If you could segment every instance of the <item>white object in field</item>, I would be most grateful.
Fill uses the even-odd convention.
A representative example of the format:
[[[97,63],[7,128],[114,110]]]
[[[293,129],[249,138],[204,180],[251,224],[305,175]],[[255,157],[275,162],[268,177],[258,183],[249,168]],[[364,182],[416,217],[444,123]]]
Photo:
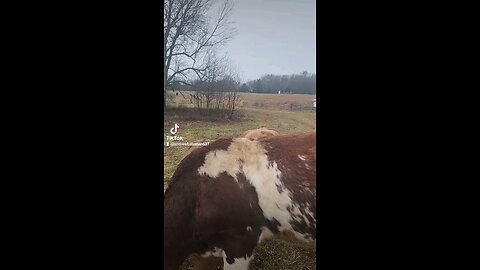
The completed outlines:
[[[278,94],[281,94],[281,91],[279,89]]]
[[[313,107],[316,108],[316,99],[311,100],[313,101]]]

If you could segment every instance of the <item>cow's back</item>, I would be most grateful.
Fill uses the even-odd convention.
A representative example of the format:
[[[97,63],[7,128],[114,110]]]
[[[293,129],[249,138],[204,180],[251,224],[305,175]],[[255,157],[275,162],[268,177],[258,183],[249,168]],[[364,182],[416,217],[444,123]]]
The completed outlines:
[[[311,241],[316,238],[315,229],[316,225],[315,190],[316,157],[315,132],[303,134],[279,136],[260,141],[243,138],[218,140],[206,146],[195,150],[182,160],[175,173],[165,195],[165,243],[164,256],[170,260],[174,270],[178,263],[191,253],[219,256],[224,256],[227,264],[237,263],[242,258],[251,258],[255,246],[260,240],[283,230],[293,230],[297,237]]]

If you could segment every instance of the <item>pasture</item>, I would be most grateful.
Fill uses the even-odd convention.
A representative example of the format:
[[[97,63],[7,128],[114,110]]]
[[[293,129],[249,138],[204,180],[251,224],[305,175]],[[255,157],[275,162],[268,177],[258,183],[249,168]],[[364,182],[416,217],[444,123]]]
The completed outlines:
[[[264,108],[280,110],[287,110],[310,109],[312,108],[312,101],[315,97],[315,95],[299,94],[271,94],[249,93],[240,93],[241,99],[240,107],[245,108]],[[189,100],[191,94],[195,93],[192,91],[182,91],[177,95],[168,90],[167,95],[169,99],[169,103],[176,107],[180,106],[183,107],[190,107],[192,106]],[[174,92],[178,94],[178,91]]]
[[[316,130],[316,112],[312,108],[311,100],[316,97],[309,95],[289,95],[242,93],[242,101],[238,116],[235,120],[208,121],[197,119],[184,118],[181,114],[166,114],[164,125],[164,145],[168,142],[165,135],[170,135],[169,130],[175,122],[181,127],[177,135],[183,137],[183,142],[198,142],[209,141],[221,138],[237,137],[247,130],[263,127],[277,131],[283,134],[289,134]],[[255,257],[251,264],[250,269],[258,270],[262,269],[269,270],[276,270],[303,269],[308,270],[316,268],[315,257],[315,248],[299,243],[290,243],[281,238],[266,241],[257,248]],[[165,191],[176,168],[185,155],[189,147],[183,146],[164,146],[164,189]],[[180,95],[173,95],[170,100],[178,107],[189,107],[188,102]],[[191,269],[188,264],[182,269]],[[189,95],[188,91],[182,94]],[[288,104],[295,104],[294,106]]]

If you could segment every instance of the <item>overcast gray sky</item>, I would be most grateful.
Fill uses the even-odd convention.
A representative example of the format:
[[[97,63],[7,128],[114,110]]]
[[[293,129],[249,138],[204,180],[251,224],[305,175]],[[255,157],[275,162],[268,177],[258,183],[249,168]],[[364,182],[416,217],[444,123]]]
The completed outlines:
[[[225,48],[231,61],[237,67],[243,82],[256,79],[265,74],[275,74],[279,75],[297,73],[305,71],[316,73],[316,26],[315,22],[316,14],[315,0],[234,0],[234,9],[232,18],[238,31],[233,40],[228,43]]]

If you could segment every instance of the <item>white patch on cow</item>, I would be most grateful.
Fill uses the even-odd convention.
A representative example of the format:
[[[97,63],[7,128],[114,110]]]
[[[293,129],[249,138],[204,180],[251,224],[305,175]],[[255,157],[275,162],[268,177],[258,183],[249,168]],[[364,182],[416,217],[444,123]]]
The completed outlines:
[[[197,170],[200,175],[205,174],[215,179],[220,173],[226,172],[236,180],[236,175],[239,171],[240,167],[239,161],[234,158],[235,157],[230,156],[228,152],[223,150],[215,150],[209,152],[205,157],[205,164]]]
[[[200,255],[201,257],[206,258],[212,256],[218,257],[222,257],[222,254],[223,250],[219,248],[216,247],[215,246],[213,251],[208,251],[203,254]]]
[[[306,157],[302,155],[298,155],[299,159],[302,159],[300,160],[305,161],[306,159]]]
[[[248,231],[252,231],[252,227],[251,226],[247,226],[246,229]]]
[[[245,138],[235,138],[227,150],[218,150],[212,151],[206,154],[204,164],[197,170],[200,175],[205,174],[212,178],[216,178],[220,174],[225,172],[229,175],[235,178],[238,173],[243,173],[252,186],[254,186],[258,196],[260,206],[265,217],[271,221],[274,217],[280,224],[280,229],[284,230],[288,230],[292,229],[290,222],[292,218],[287,209],[292,203],[289,190],[285,188],[280,180],[282,174],[279,170],[275,162],[269,163],[266,152],[260,141],[252,141]],[[282,194],[277,189],[277,185],[282,187]]]
[[[292,230],[292,232],[296,239],[297,239],[305,243],[310,243],[314,241],[311,237],[306,234],[303,234]]]
[[[274,236],[274,235],[269,229],[265,227],[261,227],[261,233],[258,240],[258,243],[260,243],[264,240],[273,238]]]
[[[234,259],[234,263],[232,264],[228,264],[228,262],[226,260],[226,255],[224,251],[223,254],[224,265],[223,269],[226,270],[248,270],[248,267],[250,262],[253,258],[253,254],[251,257],[237,258]]]

